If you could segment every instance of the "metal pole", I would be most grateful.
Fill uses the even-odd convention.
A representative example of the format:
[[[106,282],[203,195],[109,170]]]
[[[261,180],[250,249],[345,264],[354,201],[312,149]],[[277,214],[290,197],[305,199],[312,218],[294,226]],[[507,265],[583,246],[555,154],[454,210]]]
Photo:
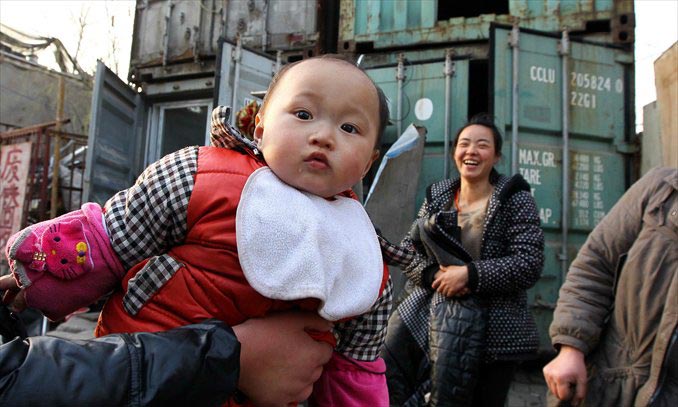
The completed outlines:
[[[200,62],[199,54],[200,52],[199,48],[200,48],[201,37],[203,25],[203,21],[204,11],[205,7],[202,0],[200,0],[199,9],[198,25],[193,27],[193,33],[191,37],[193,44],[193,58],[195,64]]]
[[[567,273],[569,262],[567,249],[568,243],[569,211],[569,129],[569,104],[568,75],[569,38],[566,29],[562,34],[562,38],[559,47],[559,52],[561,56],[562,86],[562,137],[563,141],[562,160],[562,210],[561,229],[562,233],[561,238],[561,252],[559,258],[561,262],[561,269],[562,281],[564,281]]]
[[[212,52],[214,48],[213,43],[214,45],[214,38],[215,14],[216,14],[215,7],[215,0],[211,0],[210,21],[210,32],[208,41],[209,43],[209,51]]]
[[[282,51],[280,50],[279,49],[276,53],[276,60],[273,74],[276,75],[281,68],[282,66]]]
[[[405,78],[404,71],[404,56],[401,52],[400,54],[398,54],[396,75],[397,83],[397,138],[402,134],[402,98],[403,82]]]
[[[54,145],[53,150],[53,162],[51,186],[50,214],[50,218],[55,218],[57,214],[59,191],[59,177],[60,147],[62,122],[64,114],[64,105],[65,81],[63,77],[59,75],[58,86],[57,109],[56,118],[57,122],[55,129]]]
[[[232,58],[235,64],[235,69],[233,85],[231,106],[233,114],[232,113],[229,119],[231,125],[235,125],[235,117],[237,113],[238,109],[237,105],[237,96],[238,86],[240,78],[241,58],[241,40],[238,35],[236,46],[233,52]]]
[[[520,31],[518,26],[514,24],[509,39],[509,43],[512,48],[512,137],[511,144],[512,148],[511,155],[511,173],[515,175],[518,171],[518,102],[519,82],[519,35]]]
[[[51,185],[50,210],[50,218],[55,218],[57,214],[58,203],[59,181],[60,149],[60,136],[64,111],[65,80],[63,76],[59,75],[58,84],[57,106],[56,119],[57,123],[55,129],[52,176]],[[48,329],[49,323],[47,317],[43,316],[40,331],[40,335],[45,335]]]
[[[163,38],[163,54],[162,61],[163,67],[167,65],[169,48],[169,42],[170,26],[172,10],[175,4],[172,4],[172,0],[169,0],[167,4],[165,19],[165,30]]]
[[[267,50],[268,34],[267,30],[267,26],[269,15],[269,7],[268,0],[264,0],[263,11],[264,16],[263,20],[262,37],[262,42],[261,44],[262,48],[262,52],[266,52]]]
[[[450,142],[451,100],[451,79],[454,73],[454,64],[452,61],[452,50],[447,48],[446,52],[444,69],[445,81],[445,104],[444,127],[444,170],[443,179],[447,179],[449,176],[450,150]]]

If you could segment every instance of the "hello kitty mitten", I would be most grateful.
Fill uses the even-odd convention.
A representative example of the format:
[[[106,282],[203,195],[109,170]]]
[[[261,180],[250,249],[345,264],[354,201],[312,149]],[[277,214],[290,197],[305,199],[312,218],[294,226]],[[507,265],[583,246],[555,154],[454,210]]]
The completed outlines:
[[[93,203],[86,203],[78,210],[47,221],[32,225],[12,236],[7,243],[6,252],[12,274],[24,291],[27,306],[41,310],[49,319],[58,320],[82,307],[90,305],[112,289],[122,278],[125,271],[113,249],[104,225],[102,207]]]

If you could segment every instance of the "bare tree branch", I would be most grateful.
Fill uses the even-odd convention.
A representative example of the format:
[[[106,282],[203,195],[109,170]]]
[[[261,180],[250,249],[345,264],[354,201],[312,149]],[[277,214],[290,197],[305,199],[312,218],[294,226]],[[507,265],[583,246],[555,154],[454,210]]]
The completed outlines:
[[[119,49],[118,40],[115,34],[115,16],[111,14],[109,7],[109,0],[104,3],[107,19],[111,22],[108,28],[110,45],[108,53],[108,59],[111,65],[113,65],[109,67],[118,75],[119,69]]]
[[[87,22],[89,11],[89,6],[82,5],[80,9],[80,14],[77,20],[78,27],[79,27],[77,47],[74,57],[77,60],[79,52],[85,33],[85,29],[88,24]]]

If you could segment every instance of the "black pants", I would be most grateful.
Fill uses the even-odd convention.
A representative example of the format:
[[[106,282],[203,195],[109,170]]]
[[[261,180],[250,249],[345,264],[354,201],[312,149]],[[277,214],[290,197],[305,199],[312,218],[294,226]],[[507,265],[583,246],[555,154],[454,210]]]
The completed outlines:
[[[505,403],[512,380],[519,362],[511,361],[499,361],[488,364],[483,364],[480,370],[480,374],[478,382],[475,388],[472,405],[475,407],[503,407]]]

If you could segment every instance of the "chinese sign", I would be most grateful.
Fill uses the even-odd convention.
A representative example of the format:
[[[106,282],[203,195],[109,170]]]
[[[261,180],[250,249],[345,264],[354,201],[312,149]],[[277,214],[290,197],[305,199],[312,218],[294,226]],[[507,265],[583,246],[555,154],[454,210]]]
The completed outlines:
[[[0,248],[4,248],[10,236],[20,230],[26,193],[26,189],[32,142],[25,142],[25,143],[6,145],[2,146],[0,150]]]

